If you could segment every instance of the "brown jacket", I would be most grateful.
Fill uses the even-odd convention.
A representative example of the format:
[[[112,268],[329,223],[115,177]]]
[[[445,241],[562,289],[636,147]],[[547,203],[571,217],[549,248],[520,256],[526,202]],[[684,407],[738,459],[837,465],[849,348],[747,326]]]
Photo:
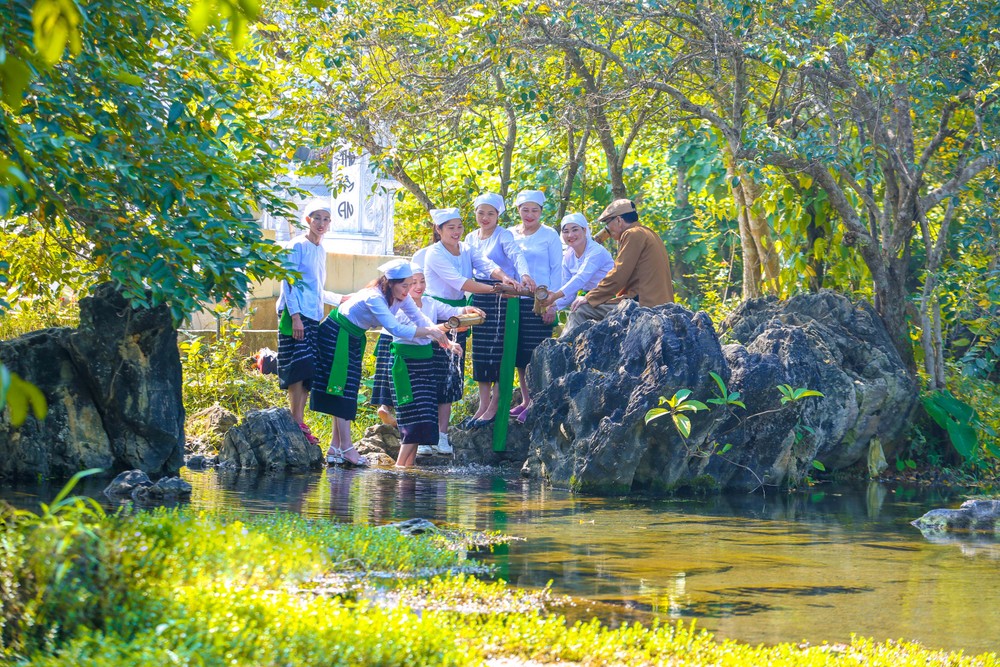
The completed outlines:
[[[592,307],[603,304],[618,296],[637,297],[641,306],[650,307],[674,301],[671,273],[668,254],[663,242],[655,232],[641,225],[635,225],[624,232],[619,241],[619,248],[614,267],[597,286],[586,294],[586,300]]]

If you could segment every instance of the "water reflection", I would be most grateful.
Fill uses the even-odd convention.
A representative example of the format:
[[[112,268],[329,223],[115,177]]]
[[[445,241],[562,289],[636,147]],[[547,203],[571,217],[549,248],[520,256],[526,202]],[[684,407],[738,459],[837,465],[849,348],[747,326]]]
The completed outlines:
[[[978,652],[997,649],[1000,630],[1000,549],[994,541],[926,540],[908,522],[934,507],[957,505],[959,498],[946,491],[925,491],[874,484],[855,487],[818,487],[809,493],[723,496],[702,500],[634,500],[579,497],[513,476],[473,470],[337,470],[300,475],[261,475],[243,472],[183,472],[194,487],[191,505],[201,508],[237,507],[252,512],[289,511],[346,522],[378,524],[419,517],[471,529],[500,531],[523,538],[488,556],[502,578],[524,587],[543,587],[551,581],[554,591],[588,598],[593,604],[575,610],[580,615],[595,613],[612,623],[636,618],[691,619],[725,637],[751,642],[848,640],[851,632],[880,639],[912,639],[931,647]],[[0,494],[20,505],[51,497],[59,488],[37,487],[6,488]],[[92,482],[82,490],[97,496],[104,482]]]

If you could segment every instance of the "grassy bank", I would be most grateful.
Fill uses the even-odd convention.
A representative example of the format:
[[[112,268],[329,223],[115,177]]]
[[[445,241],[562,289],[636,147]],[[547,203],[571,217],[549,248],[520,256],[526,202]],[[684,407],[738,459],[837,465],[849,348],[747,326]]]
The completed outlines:
[[[545,591],[531,592],[477,580],[466,573],[475,567],[453,535],[406,537],[391,528],[350,526],[286,515],[253,516],[217,515],[184,510],[164,510],[107,517],[91,502],[64,498],[39,515],[4,508],[0,545],[1,661],[47,665],[438,665],[564,663],[591,665],[628,664],[747,665],[994,665],[995,655],[973,657],[929,651],[915,645],[856,640],[850,645],[802,647],[792,643],[769,647],[718,640],[691,625],[607,628],[596,621],[571,625],[551,609],[563,603]]]

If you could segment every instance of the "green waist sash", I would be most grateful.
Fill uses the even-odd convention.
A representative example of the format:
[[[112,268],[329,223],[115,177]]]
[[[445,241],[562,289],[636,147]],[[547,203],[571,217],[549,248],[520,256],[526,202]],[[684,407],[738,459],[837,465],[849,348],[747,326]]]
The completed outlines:
[[[506,450],[506,439],[508,427],[508,412],[511,407],[519,324],[520,300],[515,298],[507,298],[506,304],[503,347],[498,381],[499,397],[497,412],[493,432],[493,451],[501,452]]]
[[[447,298],[430,295],[427,295],[428,297],[445,304],[450,306],[457,307],[462,307],[466,306],[469,302],[467,298],[457,299],[447,299]]]
[[[287,308],[282,310],[279,322],[278,329],[281,334],[288,336],[292,336],[293,334],[292,322],[291,317]]]
[[[333,310],[330,314],[339,324],[335,345],[335,349],[327,386],[327,393],[338,396],[343,396],[348,373],[349,359],[350,337],[361,339],[361,355],[363,359],[367,343],[366,330],[352,323],[337,310]]]
[[[391,374],[396,397],[397,406],[405,405],[413,401],[413,395],[406,359],[429,359],[433,357],[433,350],[431,344],[424,345],[408,344],[393,341],[391,348],[394,357],[391,368]]]

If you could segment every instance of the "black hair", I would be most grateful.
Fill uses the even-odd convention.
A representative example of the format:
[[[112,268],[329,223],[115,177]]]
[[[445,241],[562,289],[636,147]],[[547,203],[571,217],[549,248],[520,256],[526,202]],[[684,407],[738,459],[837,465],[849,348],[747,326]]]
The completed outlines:
[[[390,279],[383,275],[371,282],[365,287],[378,289],[382,294],[389,306],[392,306],[394,302],[393,297],[392,290],[395,285],[402,283],[406,279]]]

